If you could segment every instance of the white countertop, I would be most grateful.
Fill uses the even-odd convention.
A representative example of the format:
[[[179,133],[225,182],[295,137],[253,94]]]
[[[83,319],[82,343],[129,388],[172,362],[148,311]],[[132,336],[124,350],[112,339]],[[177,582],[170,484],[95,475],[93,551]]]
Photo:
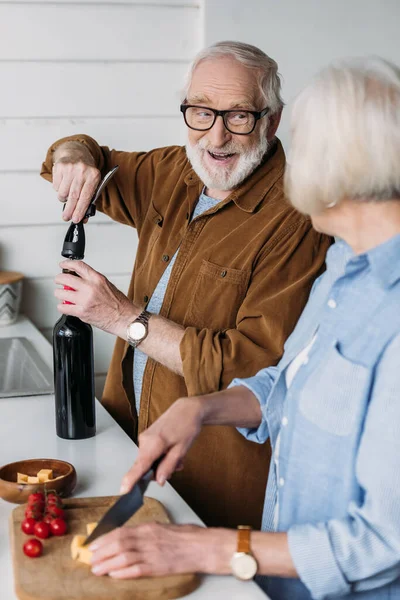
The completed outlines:
[[[31,458],[58,458],[72,463],[77,469],[78,483],[73,496],[105,496],[118,494],[121,479],[132,464],[137,453],[137,447],[100,404],[96,401],[97,436],[86,440],[64,440],[57,437],[55,430],[54,395],[0,398],[0,464]],[[266,596],[254,582],[240,582],[229,576],[203,576],[201,586],[186,598],[193,600],[268,600]],[[15,600],[8,528],[9,515],[16,505],[0,500],[0,566],[1,600]],[[174,522],[202,524],[200,520],[168,483],[162,488],[152,482],[148,489],[148,495],[158,499],[163,503]],[[0,327],[0,337],[27,337],[48,365],[52,367],[52,347],[29,320],[22,316],[14,325]]]

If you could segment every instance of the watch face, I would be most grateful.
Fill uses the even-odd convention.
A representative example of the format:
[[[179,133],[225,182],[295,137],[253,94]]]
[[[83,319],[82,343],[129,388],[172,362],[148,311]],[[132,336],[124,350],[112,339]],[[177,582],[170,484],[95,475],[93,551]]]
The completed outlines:
[[[140,322],[133,322],[129,327],[129,336],[132,340],[137,341],[139,341],[145,336],[146,332],[146,328],[144,324]]]
[[[251,579],[256,575],[257,571],[257,563],[253,555],[242,552],[234,554],[231,560],[231,568],[234,575],[239,579],[243,580],[247,580]]]

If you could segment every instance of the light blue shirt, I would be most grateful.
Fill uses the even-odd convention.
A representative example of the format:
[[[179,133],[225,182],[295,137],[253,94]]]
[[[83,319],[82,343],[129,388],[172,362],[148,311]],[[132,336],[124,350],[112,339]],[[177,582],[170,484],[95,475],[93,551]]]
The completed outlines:
[[[179,248],[173,256],[158,283],[147,306],[146,310],[158,315],[161,309],[173,267],[179,251]],[[137,414],[139,414],[143,377],[148,357],[137,347],[134,352],[134,366],[133,375],[135,399]],[[203,189],[195,208],[191,220],[192,220],[209,210],[219,203],[220,201],[206,195]]]
[[[343,597],[356,600],[400,600],[400,235],[358,257],[342,240],[330,248],[327,257],[327,270],[315,283],[308,303],[293,333],[286,342],[283,356],[278,366],[265,369],[252,378],[234,380],[231,385],[244,385],[256,395],[262,409],[262,422],[257,429],[238,429],[247,439],[263,444],[269,436],[273,449],[280,432],[279,469],[271,462],[263,515],[262,530],[273,531],[274,509],[279,506],[276,524],[277,531],[287,531],[290,553],[301,580],[259,577],[258,582],[273,600],[318,600]],[[312,339],[318,328],[318,334],[305,361],[295,376],[288,391],[284,374],[291,362]]]

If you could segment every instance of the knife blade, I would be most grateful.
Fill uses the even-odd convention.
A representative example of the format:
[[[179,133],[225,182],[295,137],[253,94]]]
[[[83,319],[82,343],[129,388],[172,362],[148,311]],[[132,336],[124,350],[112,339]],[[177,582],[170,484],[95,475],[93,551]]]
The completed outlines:
[[[132,516],[136,513],[143,504],[143,497],[151,480],[152,480],[157,468],[164,457],[163,456],[154,462],[148,472],[144,474],[141,478],[133,487],[130,491],[120,497],[108,510],[101,519],[95,528],[82,544],[84,546],[91,543],[99,537],[108,533],[114,529],[120,527]]]

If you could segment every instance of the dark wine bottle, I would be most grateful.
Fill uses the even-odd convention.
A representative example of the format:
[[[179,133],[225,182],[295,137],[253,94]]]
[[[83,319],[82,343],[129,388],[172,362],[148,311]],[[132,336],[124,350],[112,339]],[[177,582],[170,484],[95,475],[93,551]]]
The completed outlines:
[[[93,336],[92,327],[73,316],[63,315],[55,325],[53,333],[53,352],[54,374],[56,417],[56,432],[59,437],[69,439],[82,439],[92,437],[96,434],[95,414],[94,369]],[[83,222],[76,224],[72,223],[66,235],[62,252],[63,256],[70,259],[80,259],[84,258],[85,242],[85,236]],[[63,270],[70,273],[77,274],[72,271]]]

